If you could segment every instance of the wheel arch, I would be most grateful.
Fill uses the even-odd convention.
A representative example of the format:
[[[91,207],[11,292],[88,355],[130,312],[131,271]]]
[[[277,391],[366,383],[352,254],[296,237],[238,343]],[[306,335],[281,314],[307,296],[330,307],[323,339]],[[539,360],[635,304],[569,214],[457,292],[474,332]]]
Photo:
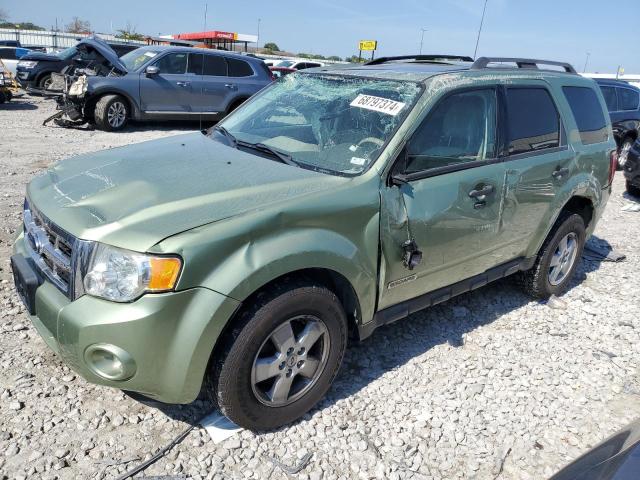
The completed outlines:
[[[139,109],[137,104],[129,94],[118,89],[103,89],[94,92],[88,97],[85,103],[84,110],[85,118],[93,119],[96,105],[99,100],[106,95],[118,95],[124,98],[128,105],[130,117],[134,119],[139,117]]]

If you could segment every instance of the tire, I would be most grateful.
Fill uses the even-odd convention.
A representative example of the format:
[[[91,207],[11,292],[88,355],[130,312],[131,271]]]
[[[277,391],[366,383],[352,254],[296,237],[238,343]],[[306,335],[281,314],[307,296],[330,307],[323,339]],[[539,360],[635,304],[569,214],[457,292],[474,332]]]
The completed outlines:
[[[281,284],[261,292],[247,308],[241,312],[234,326],[223,339],[222,351],[212,359],[205,384],[206,392],[224,415],[240,426],[256,431],[273,429],[294,421],[311,409],[326,393],[338,372],[346,349],[348,328],[346,315],[336,295],[325,287],[312,282],[286,281]],[[313,332],[317,339],[310,342],[303,332]],[[280,349],[274,338],[280,339]]]
[[[529,270],[520,274],[521,283],[525,291],[533,297],[543,299],[563,293],[570,282],[580,261],[584,247],[586,236],[584,220],[579,214],[564,212],[557,221],[541,248],[533,267]],[[566,238],[568,246],[571,242],[575,242],[574,247],[568,257],[562,251],[562,243]],[[552,263],[562,259],[566,261],[553,266]]]
[[[108,131],[117,131],[123,129],[126,125],[130,115],[128,103],[121,95],[109,94],[101,97],[97,102],[95,106],[94,116],[96,127],[101,130]]]
[[[622,170],[627,161],[628,156],[629,152],[634,144],[634,140],[632,138],[626,137],[620,147],[617,165],[617,170]]]
[[[38,80],[38,86],[40,89],[44,89],[46,90],[51,83],[52,82],[52,78],[51,74],[47,74],[43,76]]]
[[[626,191],[631,195],[640,198],[640,187],[634,186],[636,185],[631,184],[631,182],[627,180],[626,183]]]

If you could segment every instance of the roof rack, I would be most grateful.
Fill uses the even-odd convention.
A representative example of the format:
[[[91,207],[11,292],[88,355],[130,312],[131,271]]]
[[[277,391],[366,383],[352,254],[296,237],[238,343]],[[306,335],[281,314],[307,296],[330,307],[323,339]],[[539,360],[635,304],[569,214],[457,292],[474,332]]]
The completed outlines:
[[[424,55],[411,55],[397,56],[379,57],[364,64],[367,65],[376,65],[394,61],[409,60],[431,62],[450,61],[469,62],[473,62],[472,58],[467,56],[451,55],[432,55],[434,54]]]
[[[544,65],[562,67],[566,73],[577,74],[577,73],[573,66],[570,63],[545,60],[541,60],[521,58],[491,57],[480,57],[474,61],[471,67],[472,70],[478,70],[490,68],[510,68],[508,67],[489,67],[488,65],[492,63],[515,63],[519,69],[540,69],[539,65]]]

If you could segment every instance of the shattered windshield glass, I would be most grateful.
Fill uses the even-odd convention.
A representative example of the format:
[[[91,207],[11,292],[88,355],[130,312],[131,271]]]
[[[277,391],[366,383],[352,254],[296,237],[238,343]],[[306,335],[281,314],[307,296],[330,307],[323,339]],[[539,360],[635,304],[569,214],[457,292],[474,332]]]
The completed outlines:
[[[121,61],[127,69],[131,71],[136,70],[156,56],[158,52],[153,50],[149,50],[143,47],[134,50],[120,57]]]
[[[316,170],[346,175],[357,175],[366,170],[377,158],[385,145],[411,109],[421,90],[421,86],[414,82],[349,77],[341,75],[315,74],[291,74],[277,81],[219,124],[228,135],[223,135],[218,127],[216,138],[233,137],[241,144],[259,144],[286,155],[298,165]]]

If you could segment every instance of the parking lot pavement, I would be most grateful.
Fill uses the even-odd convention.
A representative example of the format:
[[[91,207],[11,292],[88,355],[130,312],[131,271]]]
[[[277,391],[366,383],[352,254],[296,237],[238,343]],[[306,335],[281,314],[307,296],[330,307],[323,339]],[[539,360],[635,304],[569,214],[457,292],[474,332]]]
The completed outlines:
[[[623,176],[616,176],[614,193],[593,239],[628,255],[623,263],[584,261],[570,291],[551,307],[531,300],[507,279],[378,330],[364,343],[351,346],[335,384],[321,404],[297,423],[270,433],[241,432],[217,445],[203,429],[195,428],[185,441],[147,470],[145,475],[176,475],[180,478],[286,478],[282,465],[294,466],[312,454],[307,466],[291,479],[393,478],[543,479],[616,430],[640,416],[640,292],[638,288],[640,213],[620,210],[632,200],[623,196]],[[112,478],[147,458],[208,410],[204,401],[185,406],[160,406],[140,403],[122,392],[88,384],[64,366],[37,335],[12,288],[9,261],[11,241],[20,224],[25,184],[52,162],[67,156],[197,130],[197,124],[133,125],[120,134],[39,126],[54,108],[44,99],[23,100],[0,107],[0,442],[0,478]]]

